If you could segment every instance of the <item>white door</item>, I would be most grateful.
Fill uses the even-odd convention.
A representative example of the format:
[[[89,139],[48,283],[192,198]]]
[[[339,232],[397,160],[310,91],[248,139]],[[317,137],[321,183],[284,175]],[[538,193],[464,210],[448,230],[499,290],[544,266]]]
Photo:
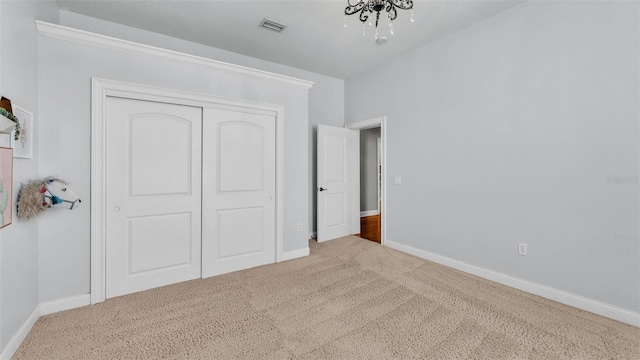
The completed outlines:
[[[112,297],[200,277],[201,271],[201,138],[202,108],[120,98],[108,97],[106,105],[106,255],[106,298]]]
[[[276,174],[276,158],[275,115],[270,115],[213,109],[204,109],[203,136],[203,218],[202,268],[203,277],[207,277],[275,262],[276,256],[275,202]]]
[[[317,136],[317,240],[320,242],[352,234],[352,229],[359,228],[359,222],[352,225],[352,209],[358,209],[359,218],[359,206],[354,207],[354,200],[359,204],[359,196],[355,198],[354,185],[359,189],[359,184],[354,184],[359,173],[359,132],[355,130],[329,126],[319,125]]]

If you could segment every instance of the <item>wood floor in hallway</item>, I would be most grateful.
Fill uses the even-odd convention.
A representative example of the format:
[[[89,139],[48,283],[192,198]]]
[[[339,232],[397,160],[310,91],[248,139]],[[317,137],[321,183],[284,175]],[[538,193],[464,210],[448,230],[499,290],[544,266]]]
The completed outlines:
[[[360,237],[374,242],[381,243],[381,214],[376,215],[361,217],[361,232]]]

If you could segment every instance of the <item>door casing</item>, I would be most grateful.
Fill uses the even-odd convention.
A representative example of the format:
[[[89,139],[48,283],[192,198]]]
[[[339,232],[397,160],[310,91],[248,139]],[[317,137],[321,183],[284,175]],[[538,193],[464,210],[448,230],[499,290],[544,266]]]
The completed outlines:
[[[110,96],[191,106],[267,114],[275,115],[276,121],[276,192],[275,196],[276,214],[276,262],[283,261],[283,238],[284,224],[283,220],[284,176],[284,106],[268,104],[236,99],[231,99],[202,94],[97,78],[92,78],[91,111],[91,215],[90,219],[91,229],[90,240],[91,244],[90,289],[91,305],[105,301],[106,274],[105,270],[106,210],[106,195],[104,189],[106,174],[106,144],[105,137],[107,133],[105,128],[106,112],[106,98]]]
[[[386,133],[386,116],[373,118],[348,124],[346,127],[355,130],[361,130],[380,127],[381,131],[381,139],[382,149],[381,153],[382,161],[382,198],[381,221],[381,245],[385,245],[386,239],[386,221],[388,214],[387,205],[388,201],[387,194],[387,156]],[[359,206],[352,210],[352,217],[359,220],[360,216]],[[352,184],[353,188],[352,193],[359,193],[359,182]]]

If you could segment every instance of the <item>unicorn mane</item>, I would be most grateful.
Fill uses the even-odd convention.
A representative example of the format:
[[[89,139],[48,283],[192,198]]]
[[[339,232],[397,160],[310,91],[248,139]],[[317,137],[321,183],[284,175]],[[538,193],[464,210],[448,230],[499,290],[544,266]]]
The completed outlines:
[[[45,188],[47,178],[45,179],[31,180],[25,184],[23,183],[18,193],[16,204],[17,208],[17,218],[23,220],[29,220],[41,214],[47,207],[44,198],[44,194],[41,190]]]

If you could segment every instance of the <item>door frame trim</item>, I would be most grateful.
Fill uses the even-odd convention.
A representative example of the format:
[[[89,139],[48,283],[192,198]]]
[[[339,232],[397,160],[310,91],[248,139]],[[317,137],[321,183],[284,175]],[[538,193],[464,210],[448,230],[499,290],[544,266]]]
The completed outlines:
[[[388,213],[387,206],[388,201],[387,194],[387,152],[386,129],[386,115],[374,118],[355,122],[347,124],[345,127],[356,130],[363,130],[373,128],[380,127],[381,131],[381,135],[380,135],[382,147],[382,198],[381,221],[381,245],[385,245],[387,236],[386,235],[387,226],[386,221]],[[358,190],[360,185],[359,181],[352,186],[357,186]],[[359,206],[356,210],[358,219],[359,219]],[[361,150],[357,149],[358,153]],[[356,215],[354,211],[354,218]]]
[[[90,290],[91,304],[101,303],[107,298],[105,289],[106,283],[106,194],[104,190],[106,181],[106,97],[118,97],[199,107],[232,110],[254,113],[276,115],[276,225],[276,262],[284,261],[283,252],[284,228],[283,213],[284,193],[284,106],[237,99],[233,99],[210,95],[97,78],[91,78],[92,91],[91,96],[91,159],[90,232],[91,257],[90,274]]]

